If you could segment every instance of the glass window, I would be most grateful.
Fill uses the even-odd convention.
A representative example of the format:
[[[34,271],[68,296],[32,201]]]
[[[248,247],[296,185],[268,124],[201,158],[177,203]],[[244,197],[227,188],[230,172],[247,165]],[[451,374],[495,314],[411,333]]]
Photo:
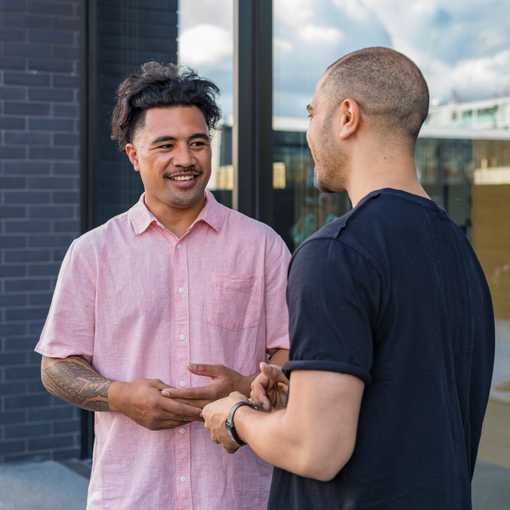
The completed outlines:
[[[218,201],[229,207],[232,207],[232,192],[234,184],[234,173],[232,163],[233,88],[233,12],[234,4],[233,0],[221,0],[213,2],[206,2],[199,0],[181,0],[179,6],[179,38],[178,55],[179,63],[192,67],[202,76],[213,81],[221,90],[219,101],[223,117],[218,129],[212,135],[213,151],[212,172],[208,187]]]
[[[194,68],[202,75],[215,82],[221,89],[220,105],[226,123],[232,116],[233,0],[223,0],[214,4],[196,0],[189,0],[179,3],[175,0],[131,0],[124,2],[117,0],[110,0],[103,2],[90,2],[88,8],[89,33],[88,124],[88,167],[92,178],[89,184],[93,198],[90,206],[93,210],[88,228],[102,224],[112,217],[129,209],[139,198],[144,189],[141,180],[124,153],[119,153],[111,137],[111,114],[116,101],[116,90],[121,81],[129,74],[138,70],[143,63],[153,60],[163,63],[180,63]],[[230,206],[232,183],[224,169],[230,164],[227,143],[220,152],[222,130],[213,133],[213,172],[209,186],[222,202]]]

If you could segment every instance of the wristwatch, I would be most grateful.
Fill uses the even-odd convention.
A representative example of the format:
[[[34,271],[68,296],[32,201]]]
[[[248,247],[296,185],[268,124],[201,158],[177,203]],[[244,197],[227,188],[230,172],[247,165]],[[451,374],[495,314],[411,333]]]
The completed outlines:
[[[246,443],[241,440],[238,435],[235,429],[234,420],[234,416],[238,408],[242,406],[246,405],[254,409],[256,408],[247,402],[242,401],[235,404],[231,409],[229,413],[228,417],[225,422],[225,426],[230,438],[236,443],[241,446],[244,446]]]

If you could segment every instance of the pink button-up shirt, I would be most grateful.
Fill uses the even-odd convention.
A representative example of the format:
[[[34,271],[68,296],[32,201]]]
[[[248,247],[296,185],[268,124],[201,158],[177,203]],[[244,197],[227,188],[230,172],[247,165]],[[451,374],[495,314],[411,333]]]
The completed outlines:
[[[210,379],[190,374],[185,362],[223,364],[245,375],[256,373],[260,362],[279,348],[288,348],[288,317],[285,299],[287,268],[290,256],[281,238],[267,226],[220,205],[207,192],[207,202],[195,222],[180,239],[164,228],[145,206],[143,198],[131,209],[81,237],[72,244],[63,262],[48,318],[36,351],[48,357],[84,356],[102,376],[116,380],[131,381],[142,378],[157,378],[174,387],[190,387],[208,384]],[[166,431],[149,431],[120,413],[103,412],[95,414],[95,433],[94,458],[87,509],[146,510],[178,509],[215,510],[261,510],[266,508],[272,469],[246,446],[231,456],[211,440],[209,433],[199,421]]]

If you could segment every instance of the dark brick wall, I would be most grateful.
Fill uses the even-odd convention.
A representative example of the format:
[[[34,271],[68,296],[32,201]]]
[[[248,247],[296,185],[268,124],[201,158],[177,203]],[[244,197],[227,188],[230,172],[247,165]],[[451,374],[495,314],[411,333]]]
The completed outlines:
[[[0,252],[1,256],[0,277],[0,462],[74,458],[79,456],[80,434],[79,410],[53,397],[43,387],[40,378],[40,356],[33,351],[46,317],[60,264],[69,245],[79,232],[79,106],[80,0],[0,0],[0,128],[1,132],[0,155]]]

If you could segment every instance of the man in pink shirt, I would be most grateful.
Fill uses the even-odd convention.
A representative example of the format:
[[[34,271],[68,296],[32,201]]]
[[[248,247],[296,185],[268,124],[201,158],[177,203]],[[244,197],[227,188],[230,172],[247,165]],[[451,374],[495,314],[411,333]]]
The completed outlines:
[[[282,365],[288,358],[288,319],[285,297],[287,267],[290,256],[281,238],[266,226],[220,205],[205,188],[211,173],[210,131],[221,117],[214,97],[219,91],[214,84],[176,66],[148,63],[121,84],[113,117],[113,137],[128,156],[144,182],[145,193],[134,207],[74,241],[64,259],[46,324],[36,349],[42,356],[42,378],[46,388],[56,396],[82,408],[96,412],[94,458],[87,509],[146,510],[178,509],[211,510],[219,509],[254,510],[266,509],[272,468],[247,448],[233,458],[212,442],[202,424],[201,407],[236,390],[248,395],[260,362],[270,355],[272,364]]]

